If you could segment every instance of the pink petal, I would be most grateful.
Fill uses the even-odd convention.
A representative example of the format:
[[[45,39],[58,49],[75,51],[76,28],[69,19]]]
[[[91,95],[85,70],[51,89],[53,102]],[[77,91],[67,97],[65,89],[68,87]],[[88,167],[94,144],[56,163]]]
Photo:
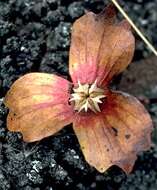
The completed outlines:
[[[113,77],[123,71],[128,65],[131,61],[134,51],[134,38],[130,30],[129,24],[125,21],[118,24],[115,23],[115,12],[112,6],[108,6],[106,10],[97,15],[91,12],[89,12],[85,15],[80,18],[74,23],[72,33],[72,37],[70,51],[70,64],[69,68],[70,70],[70,74],[75,85],[79,80],[82,84],[87,83],[91,84],[97,79],[99,86],[103,86],[108,84]]]
[[[69,99],[69,93],[70,83],[66,80],[62,78],[55,75],[42,73],[32,73],[23,76],[14,83],[5,98],[5,104],[10,110],[7,121],[7,126],[9,130],[21,132],[25,141],[30,142],[40,140],[45,137],[52,135],[57,132],[61,129],[66,125],[70,124],[72,122],[72,118],[73,112],[71,107],[68,103]]]

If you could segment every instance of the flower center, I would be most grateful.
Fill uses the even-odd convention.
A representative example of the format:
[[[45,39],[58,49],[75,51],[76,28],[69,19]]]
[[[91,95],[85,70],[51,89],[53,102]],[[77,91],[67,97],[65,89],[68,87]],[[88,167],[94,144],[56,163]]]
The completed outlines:
[[[78,111],[79,112],[83,111],[87,112],[89,109],[93,111],[94,112],[101,112],[99,105],[99,104],[103,103],[101,99],[106,97],[103,89],[97,87],[97,81],[96,81],[92,84],[91,85],[87,84],[81,84],[78,80],[78,87],[73,89],[74,94],[73,92],[71,95],[71,97],[70,102],[74,102],[74,109]]]

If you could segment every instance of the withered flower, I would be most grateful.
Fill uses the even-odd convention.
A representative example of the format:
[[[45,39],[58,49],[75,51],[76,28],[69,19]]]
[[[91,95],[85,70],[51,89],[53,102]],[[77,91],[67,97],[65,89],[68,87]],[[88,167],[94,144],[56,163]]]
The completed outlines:
[[[67,125],[73,122],[73,128],[75,132],[86,160],[91,165],[95,167],[98,171],[103,172],[107,170],[110,166],[115,165],[120,166],[127,174],[131,171],[138,153],[149,148],[151,143],[152,122],[150,117],[143,105],[134,97],[125,93],[118,91],[114,91],[110,89],[109,85],[113,77],[122,72],[130,63],[134,53],[135,44],[135,40],[128,23],[125,20],[117,24],[113,7],[108,6],[104,11],[97,15],[91,12],[89,12],[80,18],[74,23],[72,33],[72,38],[70,50],[70,64],[69,69],[72,82],[53,74],[37,73],[26,74],[15,82],[5,97],[5,104],[10,110],[7,120],[8,130],[22,132],[24,141],[29,142],[38,141],[57,132]]]

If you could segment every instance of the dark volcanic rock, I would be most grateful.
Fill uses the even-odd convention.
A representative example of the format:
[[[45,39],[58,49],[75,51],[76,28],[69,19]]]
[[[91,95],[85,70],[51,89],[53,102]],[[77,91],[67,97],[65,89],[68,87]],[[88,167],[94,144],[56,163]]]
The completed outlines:
[[[70,36],[72,23],[86,11],[91,10],[98,13],[106,5],[108,1],[98,0],[83,0],[85,1],[73,0],[0,0],[0,190],[57,190],[61,189],[74,190],[97,190],[101,189],[110,190],[114,190],[118,189],[125,190],[153,190],[157,188],[157,170],[156,166],[157,158],[157,149],[156,144],[149,152],[140,155],[133,172],[127,177],[118,167],[113,167],[104,174],[100,174],[86,163],[80,150],[78,142],[70,125],[54,136],[45,139],[40,142],[28,144],[23,142],[21,134],[17,133],[8,132],[6,128],[6,122],[7,110],[3,104],[3,98],[11,85],[17,78],[28,72],[45,72],[54,73],[69,78],[68,71],[68,56],[70,41]],[[157,21],[157,0],[148,1],[140,0],[129,1],[121,1],[122,4],[136,23],[140,26],[153,43],[156,44],[157,40]],[[137,47],[134,59],[140,59],[151,54],[150,53],[140,39]],[[152,104],[147,106],[157,124],[157,110],[156,105]]]

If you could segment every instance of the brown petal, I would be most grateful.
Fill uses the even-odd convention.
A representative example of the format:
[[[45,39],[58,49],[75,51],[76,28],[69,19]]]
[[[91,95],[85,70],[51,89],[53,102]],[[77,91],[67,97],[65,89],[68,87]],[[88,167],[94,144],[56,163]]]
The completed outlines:
[[[72,33],[72,37],[70,51],[70,65],[69,67],[71,76],[74,83],[77,83],[78,79],[82,83],[93,83],[97,79],[99,85],[105,85],[111,80],[113,76],[118,74],[124,70],[128,65],[131,61],[134,51],[135,41],[133,36],[130,30],[129,24],[125,21],[118,23],[120,24],[115,23],[115,13],[112,7],[108,6],[106,10],[97,15],[91,12],[89,12],[85,15],[80,18],[74,23]]]
[[[118,143],[117,142],[115,137],[112,132],[112,129],[108,126],[106,126],[106,124],[102,117],[90,117],[87,122],[86,120],[74,123],[73,127],[76,134],[82,150],[86,160],[90,165],[94,167],[100,172],[104,172],[110,167],[113,165],[117,165],[124,169],[126,172],[131,170],[132,167],[136,158],[135,155],[124,154],[120,148]]]
[[[104,107],[103,114],[105,115],[106,121],[108,124],[112,126],[112,129],[116,131],[116,136],[119,142],[122,146],[123,147],[123,151],[137,153],[150,148],[151,142],[151,133],[153,128],[152,121],[149,114],[142,104],[134,97],[126,93],[125,93],[118,91],[116,92],[112,91],[108,97],[106,104]]]
[[[21,132],[25,141],[30,142],[39,140],[43,138],[51,135],[57,132],[66,125],[72,122],[72,108],[68,105],[69,95],[68,90],[70,85],[68,81],[62,78],[55,75],[42,73],[32,73],[24,76],[17,80],[12,86],[5,98],[5,104],[10,110],[7,120],[7,126],[9,130]]]
[[[95,115],[91,115],[78,117],[74,124],[74,130],[77,136],[81,146],[84,156],[88,163],[95,167],[98,171],[103,172],[107,170],[111,165],[116,165],[123,169],[127,173],[131,172],[133,166],[139,152],[146,150],[150,148],[151,140],[152,122],[149,115],[141,104],[134,97],[118,92],[116,93],[112,92],[107,100],[106,104],[102,113]]]

